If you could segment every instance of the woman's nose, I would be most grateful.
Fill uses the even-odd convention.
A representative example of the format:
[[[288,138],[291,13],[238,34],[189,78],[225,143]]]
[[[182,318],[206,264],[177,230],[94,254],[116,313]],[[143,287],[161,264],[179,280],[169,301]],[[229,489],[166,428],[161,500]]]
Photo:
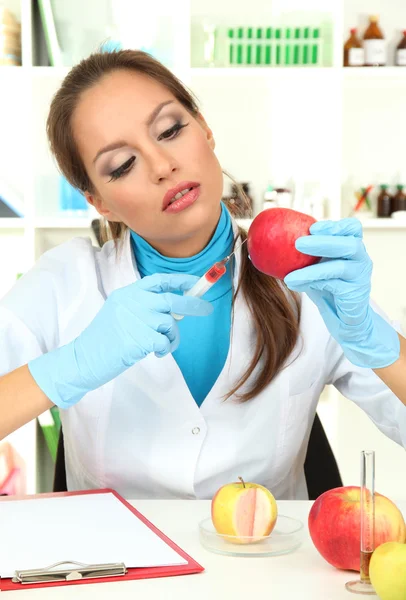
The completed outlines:
[[[148,160],[151,180],[155,183],[159,183],[161,181],[171,177],[172,174],[176,171],[178,167],[176,161],[172,155],[161,148],[155,149],[154,153],[150,155]]]

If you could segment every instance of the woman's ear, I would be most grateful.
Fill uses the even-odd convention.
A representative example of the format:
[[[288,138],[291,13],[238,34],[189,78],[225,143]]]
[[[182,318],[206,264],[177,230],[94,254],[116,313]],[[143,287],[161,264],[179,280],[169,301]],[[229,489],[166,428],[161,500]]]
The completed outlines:
[[[209,127],[202,114],[199,112],[197,116],[197,120],[204,131],[205,131],[209,145],[213,151],[215,148],[215,142],[212,130]]]
[[[109,221],[116,222],[120,222],[120,219],[111,211],[105,206],[103,201],[101,197],[97,194],[92,194],[87,191],[83,193],[88,203],[94,207],[100,215]]]

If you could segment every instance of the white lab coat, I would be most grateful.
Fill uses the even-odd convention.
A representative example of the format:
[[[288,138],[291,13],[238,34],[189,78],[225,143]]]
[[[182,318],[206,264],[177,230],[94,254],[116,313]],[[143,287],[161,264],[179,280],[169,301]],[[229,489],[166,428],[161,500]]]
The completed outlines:
[[[287,366],[261,394],[244,404],[222,398],[239,378],[250,362],[254,339],[253,321],[243,298],[240,294],[235,305],[235,315],[229,352],[224,368],[200,408],[196,404],[173,357],[169,355],[162,359],[150,355],[111,382],[88,394],[76,405],[61,412],[64,435],[68,490],[111,487],[127,498],[210,498],[220,486],[242,476],[245,480],[261,483],[270,489],[277,499],[304,499],[308,497],[303,468],[308,440],[320,394],[326,384],[333,384],[365,411],[382,432],[398,443],[406,447],[406,408],[371,370],[354,367],[345,357],[341,348],[330,335],[317,309],[306,295],[302,296],[301,336]],[[90,239],[76,238],[48,251],[0,302],[0,375],[19,367],[40,354],[70,342],[87,326],[112,291],[139,279],[128,234],[122,252],[118,257],[111,241],[99,249],[92,246]],[[235,276],[237,282],[240,258],[237,252]]]

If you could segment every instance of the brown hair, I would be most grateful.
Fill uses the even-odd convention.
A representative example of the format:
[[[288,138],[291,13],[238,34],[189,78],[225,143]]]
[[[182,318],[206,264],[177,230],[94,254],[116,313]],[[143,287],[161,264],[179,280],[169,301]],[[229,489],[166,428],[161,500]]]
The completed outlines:
[[[51,149],[64,176],[72,185],[82,191],[94,191],[74,140],[71,124],[72,116],[82,93],[100,81],[106,74],[118,70],[129,70],[145,74],[164,85],[194,118],[198,115],[198,106],[193,94],[165,67],[145,52],[134,50],[120,50],[120,51],[96,53],[83,60],[69,72],[53,99],[47,121],[47,133]],[[255,269],[248,257],[247,244],[243,244],[241,252],[241,273],[239,282],[234,294],[234,302],[239,292],[243,293],[253,318],[256,335],[256,344],[253,358],[246,371],[225,398],[235,395],[243,402],[255,397],[268,385],[284,366],[298,339],[300,315],[300,303],[297,295],[288,290],[284,283],[261,273]],[[127,227],[122,223],[104,222],[103,218],[104,230],[103,240],[112,239],[117,243],[122,238]],[[254,381],[248,390],[243,393],[238,393],[239,389],[246,383],[259,363],[261,363]],[[245,239],[247,235],[244,229],[239,228],[241,239]],[[239,188],[241,196],[245,199],[243,190]]]

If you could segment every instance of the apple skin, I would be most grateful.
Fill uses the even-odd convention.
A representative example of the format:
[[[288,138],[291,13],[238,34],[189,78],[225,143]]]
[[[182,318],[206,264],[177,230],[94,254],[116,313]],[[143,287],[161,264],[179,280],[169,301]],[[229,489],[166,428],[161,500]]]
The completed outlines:
[[[247,243],[248,251],[252,263],[259,271],[276,278],[282,279],[291,272],[319,262],[321,258],[307,255],[297,250],[295,246],[295,240],[302,236],[310,235],[309,228],[316,220],[311,216],[292,209],[284,208],[271,208],[262,211],[254,219],[249,227]]]
[[[372,555],[369,568],[369,574],[371,582],[377,594],[381,600],[406,600],[406,544],[397,542],[387,542],[376,548]]]
[[[360,488],[355,486],[344,486],[324,492],[316,499],[309,513],[308,522],[310,536],[316,548],[326,561],[338,569],[360,571]],[[383,495],[375,493],[375,548],[383,543],[391,541],[404,543],[406,538],[406,527],[402,514],[393,502]]]
[[[276,523],[278,511],[276,502],[274,497],[268,489],[258,484],[241,481],[223,485],[212,498],[211,509],[212,522],[217,532],[222,535],[233,536],[229,541],[242,544],[255,542],[270,534]]]

